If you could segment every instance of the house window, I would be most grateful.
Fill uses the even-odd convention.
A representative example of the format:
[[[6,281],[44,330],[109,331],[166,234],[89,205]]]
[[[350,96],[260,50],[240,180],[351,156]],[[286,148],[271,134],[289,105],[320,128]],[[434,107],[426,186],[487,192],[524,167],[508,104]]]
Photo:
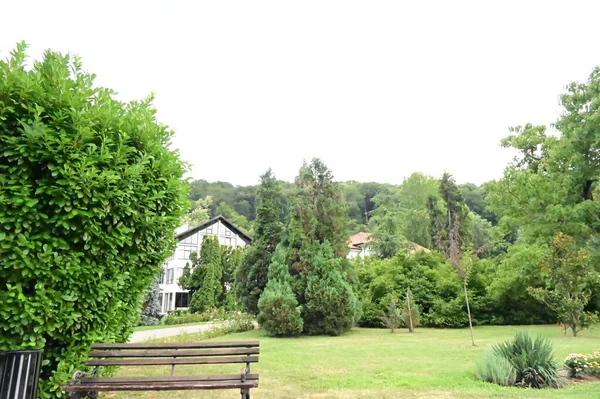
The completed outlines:
[[[183,244],[196,245],[198,244],[198,234],[194,234],[184,240],[183,239]]]
[[[173,302],[173,293],[167,293],[169,294],[165,294],[164,306],[163,307],[163,312],[166,313],[170,310],[171,310],[171,306]]]
[[[213,234],[213,227],[212,225],[208,227],[206,229],[206,234]]]
[[[230,237],[225,237],[224,240],[224,245],[227,246],[232,246],[232,238]]]
[[[174,280],[174,273],[175,269],[168,269],[167,272],[166,276],[167,280],[166,284],[173,284]]]
[[[176,293],[175,300],[175,308],[185,308],[189,307],[189,293]]]
[[[158,301],[159,301],[161,309],[163,308],[163,293],[159,293]]]
[[[180,249],[180,257],[179,259],[185,260],[189,260],[192,252],[196,252],[196,249],[192,247],[184,247]]]
[[[159,283],[161,284],[165,284],[165,273],[164,271],[165,270],[161,271],[159,279]]]
[[[230,230],[226,228],[225,231],[225,236],[231,236],[232,234]]]

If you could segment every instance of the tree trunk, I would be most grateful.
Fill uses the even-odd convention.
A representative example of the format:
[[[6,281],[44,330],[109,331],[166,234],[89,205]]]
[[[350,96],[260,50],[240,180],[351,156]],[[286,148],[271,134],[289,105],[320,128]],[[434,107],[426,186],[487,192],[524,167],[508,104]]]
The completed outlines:
[[[471,316],[469,302],[468,297],[467,284],[466,279],[463,283],[465,298],[467,309],[469,324],[472,342],[472,346],[476,346],[474,339],[474,335]]]
[[[409,323],[410,321],[409,328],[409,332],[413,333],[414,329],[412,315],[411,303],[411,299],[407,291],[407,299],[409,318]]]

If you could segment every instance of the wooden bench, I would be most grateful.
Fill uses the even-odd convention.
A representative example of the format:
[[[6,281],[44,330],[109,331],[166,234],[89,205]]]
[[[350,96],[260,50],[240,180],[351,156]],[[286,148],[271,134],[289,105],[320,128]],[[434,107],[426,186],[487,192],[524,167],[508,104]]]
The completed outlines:
[[[95,367],[90,373],[76,372],[70,384],[63,387],[71,398],[96,397],[98,391],[142,391],[240,389],[242,399],[250,399],[250,389],[258,387],[259,374],[250,374],[250,363],[258,363],[259,341],[241,342],[180,343],[162,344],[128,343],[106,344],[94,344],[85,365]],[[160,376],[114,377],[99,377],[98,371],[100,366],[149,366],[152,365],[171,366],[170,375]],[[175,365],[216,365],[237,363],[245,365],[239,374],[193,375],[175,375]]]

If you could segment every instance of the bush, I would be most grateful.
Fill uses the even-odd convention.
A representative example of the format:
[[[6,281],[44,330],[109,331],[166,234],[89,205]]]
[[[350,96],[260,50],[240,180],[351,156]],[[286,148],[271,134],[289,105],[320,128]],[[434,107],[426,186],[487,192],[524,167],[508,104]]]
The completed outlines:
[[[398,328],[403,322],[403,317],[401,309],[397,307],[396,301],[393,297],[386,306],[386,310],[382,312],[380,318],[384,325],[394,333],[394,330]]]
[[[308,334],[315,335],[323,334],[336,336],[350,330],[357,320],[360,312],[360,305],[352,289],[340,271],[335,269],[325,268],[313,271],[309,274],[305,297],[306,303],[303,308],[304,329]]]
[[[270,336],[293,336],[301,334],[303,330],[303,321],[301,317],[301,309],[298,305],[297,301],[288,283],[273,280],[268,283],[259,300],[258,305],[259,310],[258,321]]]
[[[553,350],[552,345],[547,338],[540,336],[533,338],[528,333],[517,332],[513,340],[503,342],[493,348],[495,354],[504,358],[509,361],[516,371],[516,380],[519,385],[533,388],[558,387],[558,381],[559,377],[556,363],[553,357]]]
[[[358,322],[358,325],[362,327],[378,328],[382,328],[386,327],[384,323],[381,319],[381,313],[380,306],[371,302],[367,302],[363,301],[362,304],[363,309],[363,313]]]
[[[477,376],[480,380],[493,383],[504,386],[511,386],[515,384],[516,380],[516,370],[508,360],[492,351],[487,351],[482,360],[478,363],[476,372]]]
[[[569,375],[574,378],[580,378],[585,374],[592,375],[600,377],[600,350],[590,355],[572,354],[567,356],[564,362],[565,367],[569,370]]]
[[[0,62],[0,271],[0,350],[44,348],[44,356],[39,387],[39,398],[63,398],[60,386],[69,381],[74,369],[82,367],[92,342],[125,342],[139,318],[144,294],[175,246],[174,234],[185,209],[187,184],[183,181],[184,167],[177,154],[167,149],[173,132],[156,121],[150,97],[140,102],[123,103],[115,99],[112,90],[94,87],[94,76],[84,72],[78,58],[47,51],[41,61],[26,64],[25,45],[21,43],[8,60]]]
[[[178,314],[170,313],[165,317],[163,319],[162,323],[166,325],[175,325],[192,323],[209,322],[212,318],[212,312],[196,313],[182,312]]]

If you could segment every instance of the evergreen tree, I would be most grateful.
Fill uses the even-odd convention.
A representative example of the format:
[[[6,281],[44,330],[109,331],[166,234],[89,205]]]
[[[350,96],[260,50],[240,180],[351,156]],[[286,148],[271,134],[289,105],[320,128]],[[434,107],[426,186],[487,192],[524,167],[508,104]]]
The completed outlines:
[[[152,325],[156,325],[160,323],[161,315],[161,304],[159,298],[160,290],[158,277],[153,282],[150,290],[147,295],[141,311],[141,317],[139,325],[147,326]]]
[[[313,258],[312,267],[307,279],[307,286],[305,295],[306,303],[303,308],[304,329],[308,334],[315,335],[323,334],[330,335],[338,335],[351,329],[353,325],[357,322],[361,312],[360,304],[354,292],[341,271],[341,258],[336,258],[329,243],[325,241],[318,249]]]
[[[187,265],[179,281],[180,287],[190,290],[191,295],[190,308],[190,312],[200,312],[217,308],[221,303],[221,296],[223,291],[222,280],[223,275],[222,256],[221,248],[219,244],[218,237],[209,236],[205,236],[200,251],[200,258],[192,256],[191,257],[193,263],[191,272]]]
[[[266,173],[261,176],[261,183],[257,191],[257,203],[258,203],[253,244],[246,253],[236,273],[236,295],[245,311],[254,314],[258,314],[258,301],[267,284],[269,267],[273,253],[281,238],[283,226],[280,221],[282,212],[281,193],[280,183],[275,178],[270,168]]]
[[[311,269],[311,263],[321,244],[328,241],[336,257],[345,258],[348,251],[347,242],[346,227],[349,223],[346,207],[342,200],[340,189],[337,183],[333,182],[333,174],[322,161],[316,158],[309,164],[304,164],[295,182],[290,201],[290,211],[286,233],[286,244],[290,253],[289,258],[290,273],[293,277],[292,288],[301,305],[305,303],[304,296],[307,285],[307,277]]]
[[[436,202],[431,196],[428,205],[430,213],[432,240],[446,257],[457,273],[463,284],[464,294],[473,347],[475,345],[467,286],[472,263],[470,252],[467,247],[469,242],[470,234],[468,226],[468,212],[462,195],[452,176],[445,172],[440,182],[440,194],[445,206],[445,215],[439,209]],[[469,256],[463,258],[463,252],[469,252]]]
[[[257,320],[267,332],[270,336],[290,336],[299,335],[303,330],[303,321],[301,317],[301,309],[291,288],[291,277],[288,270],[286,249],[282,245],[278,245],[274,254],[272,262],[269,268],[268,277],[268,283],[258,302],[258,307],[259,311]]]

